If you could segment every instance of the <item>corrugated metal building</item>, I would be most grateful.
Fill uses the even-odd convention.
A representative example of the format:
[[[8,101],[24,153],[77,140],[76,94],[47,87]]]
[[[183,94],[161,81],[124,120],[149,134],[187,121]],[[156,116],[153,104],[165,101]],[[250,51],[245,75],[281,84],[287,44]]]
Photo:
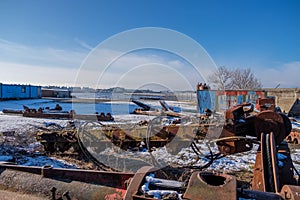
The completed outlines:
[[[32,99],[41,98],[41,86],[24,85],[10,84],[4,84],[0,83],[0,100],[19,99]]]
[[[198,112],[200,113],[204,113],[205,108],[208,108],[213,111],[216,111],[221,112],[233,106],[246,102],[250,102],[255,104],[257,99],[261,98],[265,98],[267,96],[265,91],[259,91],[237,90],[226,90],[222,91],[216,90],[197,90]]]

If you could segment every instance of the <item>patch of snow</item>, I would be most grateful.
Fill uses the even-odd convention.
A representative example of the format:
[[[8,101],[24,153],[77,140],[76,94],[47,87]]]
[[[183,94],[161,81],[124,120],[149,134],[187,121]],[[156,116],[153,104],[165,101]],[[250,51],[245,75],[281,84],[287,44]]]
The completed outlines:
[[[25,157],[22,157],[17,160],[17,164],[25,166],[40,166],[38,167],[47,166],[52,166],[55,168],[65,168],[76,169],[76,165],[70,164],[64,161],[53,158],[48,157],[44,156],[36,156],[32,157],[28,156],[23,156]]]
[[[299,129],[300,131],[300,122],[292,122],[292,128],[295,129]]]
[[[137,123],[141,121],[147,120],[148,121],[153,119],[157,116],[142,115],[134,114],[125,114],[121,115],[115,115],[114,118],[116,122],[116,123],[121,122]]]
[[[205,156],[209,155],[209,149],[204,142],[196,145],[201,150],[201,155],[197,155],[192,149],[191,147],[187,148],[183,148],[177,155],[173,155],[169,153],[166,147],[157,148],[157,149],[151,152],[152,157],[149,152],[135,151],[128,150],[126,151],[121,149],[117,147],[111,148],[107,148],[97,155],[106,155],[112,156],[116,158],[123,158],[135,160],[140,160],[146,163],[155,165],[157,167],[163,167],[167,165],[180,166],[178,167],[188,166],[201,167],[208,163],[211,160],[205,157]],[[254,165],[256,157],[256,146],[254,149],[248,152],[231,155],[215,160],[208,170],[216,170],[224,172],[245,171],[251,171]],[[210,147],[214,153],[218,152],[217,146],[215,145]],[[89,151],[95,156],[95,152],[88,148]],[[154,164],[152,158],[154,158]],[[104,159],[103,162],[107,162]]]
[[[300,173],[300,149],[293,149],[293,151],[291,153],[291,158],[292,158],[295,169]]]
[[[3,132],[13,131],[17,134],[21,134],[27,131],[32,130],[38,130],[40,126],[41,127],[45,127],[45,124],[50,123],[55,123],[63,127],[67,125],[68,121],[69,120],[60,120],[50,119],[30,118],[15,115],[11,115],[1,114],[0,117],[0,133]]]

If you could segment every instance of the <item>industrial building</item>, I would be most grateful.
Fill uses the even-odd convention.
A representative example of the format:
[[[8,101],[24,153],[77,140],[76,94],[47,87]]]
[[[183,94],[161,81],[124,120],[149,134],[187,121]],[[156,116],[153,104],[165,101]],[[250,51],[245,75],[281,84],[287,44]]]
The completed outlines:
[[[26,85],[14,84],[4,84],[0,83],[0,100],[20,99],[34,99],[41,98],[41,86]]]
[[[42,88],[42,97],[60,98],[70,98],[71,96],[71,91],[67,89],[62,89],[52,88],[54,89],[48,88]]]

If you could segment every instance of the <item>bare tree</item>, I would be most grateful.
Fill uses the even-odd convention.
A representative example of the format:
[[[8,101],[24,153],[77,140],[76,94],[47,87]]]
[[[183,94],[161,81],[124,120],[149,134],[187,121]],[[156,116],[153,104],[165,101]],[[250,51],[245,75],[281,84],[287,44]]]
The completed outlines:
[[[237,69],[231,74],[233,75],[231,79],[232,79],[232,89],[258,89],[262,87],[262,85],[260,82],[254,75],[251,71],[252,70],[248,68],[246,69]]]
[[[211,84],[218,89],[233,89],[237,90],[241,89],[248,90],[258,89],[262,87],[261,83],[255,76],[252,72],[250,68],[244,69],[235,69],[233,70],[228,68],[224,66],[220,66],[217,71],[213,72],[209,77],[209,83]]]
[[[211,84],[215,87],[219,89],[229,89],[233,86],[231,85],[232,83],[231,79],[232,75],[232,71],[227,68],[224,66],[220,66],[217,70],[210,75],[209,76],[209,83]]]

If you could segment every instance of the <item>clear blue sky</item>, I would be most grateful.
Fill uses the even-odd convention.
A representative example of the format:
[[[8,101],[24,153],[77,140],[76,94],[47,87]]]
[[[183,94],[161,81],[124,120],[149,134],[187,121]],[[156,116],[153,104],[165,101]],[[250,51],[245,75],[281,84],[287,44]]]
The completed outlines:
[[[265,87],[274,87],[280,83],[282,87],[300,87],[300,1],[262,0],[186,1],[167,0],[159,1],[143,1],[139,0],[117,1],[112,0],[100,1],[45,0],[39,1],[35,0],[0,0],[0,82],[43,84],[41,85],[54,84],[71,85],[71,79],[58,76],[51,79],[44,74],[51,73],[66,73],[74,76],[82,61],[88,54],[90,50],[106,39],[120,32],[135,28],[146,27],[162,27],[178,31],[192,38],[204,47],[218,67],[222,65],[234,68],[251,68],[260,79]]]

